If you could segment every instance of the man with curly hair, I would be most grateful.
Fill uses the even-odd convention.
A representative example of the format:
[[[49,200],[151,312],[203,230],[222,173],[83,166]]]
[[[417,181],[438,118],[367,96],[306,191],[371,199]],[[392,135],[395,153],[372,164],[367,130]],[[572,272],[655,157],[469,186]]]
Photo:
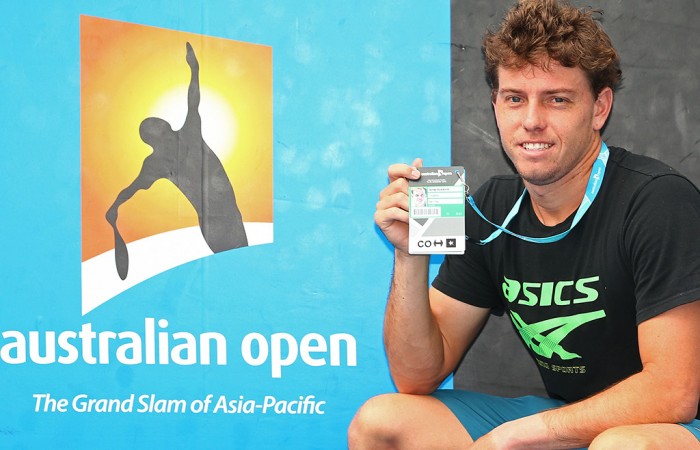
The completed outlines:
[[[612,110],[614,93],[621,83],[620,59],[592,9],[579,9],[556,0],[521,0],[509,11],[498,30],[487,32],[483,42],[487,78],[503,148],[518,174],[491,178],[474,196],[474,204],[496,229],[473,211],[467,216],[465,233],[471,242],[464,255],[447,255],[432,286],[428,286],[428,256],[408,254],[407,180],[420,178],[421,160],[389,167],[389,184],[381,193],[374,220],[395,248],[394,272],[385,317],[384,338],[391,374],[399,393],[372,397],[358,412],[349,429],[350,449],[396,448],[549,449],[559,448],[624,449],[645,448],[700,449],[700,238],[700,191],[686,178],[659,161],[604,144],[600,134]],[[505,312],[538,366],[549,396],[505,398],[458,390],[436,390],[458,364],[492,312]]]

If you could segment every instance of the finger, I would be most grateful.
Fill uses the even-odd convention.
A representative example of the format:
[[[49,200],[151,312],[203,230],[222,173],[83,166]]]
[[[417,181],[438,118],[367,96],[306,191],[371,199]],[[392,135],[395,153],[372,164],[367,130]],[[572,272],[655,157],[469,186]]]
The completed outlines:
[[[391,181],[395,180],[399,178],[403,178],[415,180],[420,178],[420,173],[415,166],[411,166],[404,164],[394,164],[389,167],[388,172],[389,178]],[[422,160],[420,163],[422,164]]]
[[[409,203],[408,196],[401,192],[398,192],[391,195],[384,196],[377,202],[376,207],[377,211],[390,209],[397,208],[408,212],[409,207]]]
[[[380,193],[380,199],[389,196],[399,193],[401,193],[404,195],[408,195],[408,181],[404,178],[399,178],[389,183]]]
[[[403,209],[396,207],[392,207],[387,209],[377,209],[374,216],[376,224],[383,230],[398,222],[405,224],[407,224],[409,220],[409,215],[407,211]]]

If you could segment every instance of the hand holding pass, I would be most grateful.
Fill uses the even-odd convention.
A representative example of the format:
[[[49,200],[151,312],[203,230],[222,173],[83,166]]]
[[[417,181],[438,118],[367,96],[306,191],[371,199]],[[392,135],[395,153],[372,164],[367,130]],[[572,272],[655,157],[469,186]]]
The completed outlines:
[[[408,210],[409,206],[408,191],[408,179],[415,180],[420,178],[420,173],[415,169],[422,166],[422,159],[416,158],[411,166],[404,164],[393,164],[388,168],[389,184],[380,194],[380,199],[376,205],[375,222],[387,238],[398,251],[408,253],[408,221],[409,217]]]

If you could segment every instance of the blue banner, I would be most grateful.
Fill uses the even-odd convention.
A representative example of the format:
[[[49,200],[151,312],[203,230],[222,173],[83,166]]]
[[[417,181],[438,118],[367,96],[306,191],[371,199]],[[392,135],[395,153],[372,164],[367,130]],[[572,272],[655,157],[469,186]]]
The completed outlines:
[[[358,407],[371,396],[393,390],[382,346],[381,329],[393,254],[371,221],[388,164],[421,156],[436,166],[450,163],[450,41],[449,3],[382,2],[104,1],[74,1],[13,4],[0,35],[4,44],[0,51],[2,162],[3,219],[0,228],[4,254],[0,290],[0,448],[345,448],[346,429]]]

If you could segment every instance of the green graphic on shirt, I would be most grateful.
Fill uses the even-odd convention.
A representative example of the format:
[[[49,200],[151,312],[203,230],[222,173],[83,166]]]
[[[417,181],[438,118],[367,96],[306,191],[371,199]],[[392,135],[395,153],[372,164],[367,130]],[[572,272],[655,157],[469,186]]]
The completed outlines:
[[[574,329],[586,323],[605,317],[606,315],[604,310],[591,312],[557,318],[548,319],[534,324],[526,324],[516,312],[510,311],[511,318],[526,345],[537,354],[543,357],[550,358],[555,353],[564,360],[568,360],[581,357],[580,355],[565,350],[560,344]]]

